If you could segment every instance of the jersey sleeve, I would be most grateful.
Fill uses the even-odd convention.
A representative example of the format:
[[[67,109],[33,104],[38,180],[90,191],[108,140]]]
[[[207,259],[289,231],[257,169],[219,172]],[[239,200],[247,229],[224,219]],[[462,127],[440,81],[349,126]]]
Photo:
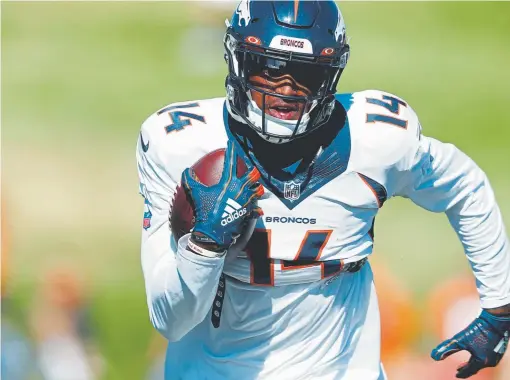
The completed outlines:
[[[142,126],[138,140],[136,154],[139,179],[139,191],[144,200],[144,207],[141,246],[141,259],[150,318],[154,327],[170,341],[176,341],[180,339],[205,318],[211,308],[223,267],[224,258],[211,258],[198,255],[186,249],[189,235],[185,235],[176,244],[172,237],[169,222],[170,203],[184,167],[172,165],[172,157],[179,157],[178,149],[187,149],[182,143],[162,146],[166,138],[173,138],[165,133],[158,134],[163,127],[159,128],[157,114],[150,116]],[[172,145],[176,151],[172,153]]]
[[[489,181],[485,173],[477,166],[475,162],[453,145],[449,144],[418,134],[415,140],[414,148],[409,150],[402,162],[398,188],[395,195],[406,197],[421,207],[433,212],[445,212],[451,225],[458,235],[476,278],[476,283],[483,308],[493,308],[502,306],[510,303],[510,248],[502,216]]]

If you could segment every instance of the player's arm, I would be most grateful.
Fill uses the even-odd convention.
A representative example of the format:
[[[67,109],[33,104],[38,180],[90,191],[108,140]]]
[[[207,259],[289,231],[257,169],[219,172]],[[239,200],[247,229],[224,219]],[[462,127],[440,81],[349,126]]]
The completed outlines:
[[[156,137],[151,140],[147,130],[153,121],[149,118],[142,127],[141,133],[147,152],[142,147],[142,141],[139,137],[136,153],[140,186],[140,192],[144,198],[144,226],[142,230],[141,257],[150,319],[154,327],[170,341],[178,341],[205,318],[212,305],[223,267],[224,259],[211,253],[210,257],[199,255],[187,249],[189,235],[182,237],[176,247],[172,242],[169,220],[170,200],[175,190],[176,181],[160,158],[172,153],[159,152]]]
[[[416,148],[411,148],[402,169],[402,180],[396,194],[409,198],[415,203],[428,210],[435,212],[445,212],[451,224],[461,241],[475,277],[483,312],[473,323],[454,337],[442,343],[431,353],[434,360],[441,360],[460,350],[468,350],[472,355],[471,360],[458,370],[457,377],[466,378],[472,375],[484,367],[497,365],[505,351],[510,327],[510,246],[501,214],[487,176],[474,161],[454,146],[416,133]]]
[[[505,311],[510,303],[510,247],[501,214],[488,178],[475,162],[453,145],[444,143],[429,137],[421,136],[414,156],[409,159],[410,166],[405,174],[404,186],[398,191],[400,195],[410,198],[413,202],[430,211],[437,212],[445,212],[462,243],[476,279],[482,307],[486,309]]]

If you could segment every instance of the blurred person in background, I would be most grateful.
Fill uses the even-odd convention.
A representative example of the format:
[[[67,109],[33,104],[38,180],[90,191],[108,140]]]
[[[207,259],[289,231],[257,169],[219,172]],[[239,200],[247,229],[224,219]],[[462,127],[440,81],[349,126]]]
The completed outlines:
[[[229,72],[226,83],[227,97],[172,104],[154,113],[144,122],[138,140],[137,155],[141,194],[145,199],[142,238],[142,261],[151,323],[169,340],[166,378],[255,378],[331,378],[375,380],[386,379],[380,360],[380,317],[371,268],[366,263],[373,246],[373,221],[380,207],[391,197],[403,197],[430,211],[446,213],[463,246],[477,280],[482,312],[464,329],[435,348],[430,356],[438,361],[465,349],[471,353],[470,361],[457,370],[457,377],[468,378],[483,368],[497,365],[505,352],[510,328],[510,251],[504,225],[490,185],[483,171],[455,146],[424,136],[416,113],[403,99],[377,89],[336,95],[336,86],[350,55],[343,18],[334,1],[273,2],[244,0],[239,4],[226,30],[225,51]],[[169,221],[170,203],[180,184],[191,202],[196,220],[192,231],[170,244],[171,234],[179,236]],[[223,173],[218,186],[204,186],[189,167],[207,153],[226,146]],[[251,220],[257,218],[257,229],[243,254],[226,254]],[[236,169],[239,155],[249,167],[248,173],[238,178]],[[302,221],[314,219],[313,227]]]
[[[0,378],[7,380],[22,380],[43,379],[38,367],[36,357],[35,348],[31,339],[24,333],[22,329],[18,327],[19,321],[14,322],[10,315],[9,305],[2,296],[1,342],[1,370]]]
[[[33,344],[29,336],[24,333],[21,325],[26,315],[19,315],[19,310],[14,310],[15,306],[10,301],[8,288],[9,284],[8,279],[10,276],[8,262],[8,257],[10,249],[10,234],[9,221],[7,217],[6,203],[2,190],[1,209],[1,219],[0,223],[1,231],[1,328],[0,335],[1,339],[0,358],[1,363],[0,379],[11,380],[21,380],[42,379],[38,370],[35,352]]]
[[[466,326],[481,313],[479,297],[473,277],[469,275],[461,275],[450,278],[439,283],[430,291],[422,308],[427,317],[421,321],[419,328],[433,339],[445,340],[454,335]],[[413,374],[413,380],[453,380],[456,369],[468,361],[470,356],[468,352],[460,352],[447,360],[442,361],[433,366],[429,365],[429,356],[417,352],[409,351],[385,367],[392,380],[409,380],[409,374]],[[497,373],[503,369],[503,361],[498,367],[484,369],[469,378],[475,380],[499,380]]]
[[[421,324],[420,313],[418,307],[413,298],[413,294],[402,281],[397,278],[390,267],[384,264],[379,258],[378,260],[372,260],[371,264],[374,274],[374,281],[379,302],[379,306],[381,323],[381,358],[390,379],[391,377],[391,363],[398,360],[401,356],[413,351],[420,334]]]
[[[99,379],[103,371],[103,362],[95,344],[92,323],[86,301],[86,290],[76,271],[68,267],[59,267],[52,269],[44,275],[36,293],[31,313],[31,325],[37,345],[37,355],[40,368],[45,380],[88,380]]]
[[[410,358],[414,358],[417,354],[417,341],[420,336],[422,325],[420,310],[414,299],[413,294],[395,275],[390,267],[386,266],[380,258],[371,261],[379,304],[381,329],[381,357],[388,379],[395,380],[408,380],[409,374],[413,373],[413,380],[419,380],[420,373],[413,365],[409,365]]]

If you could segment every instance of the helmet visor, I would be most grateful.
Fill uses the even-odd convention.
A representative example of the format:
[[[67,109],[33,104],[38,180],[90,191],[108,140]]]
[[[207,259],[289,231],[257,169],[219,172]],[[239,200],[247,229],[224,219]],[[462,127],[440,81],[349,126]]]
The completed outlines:
[[[246,82],[250,82],[251,78],[256,77],[261,77],[265,79],[266,85],[261,86],[260,80],[255,87],[265,87],[266,90],[271,90],[271,83],[278,82],[285,79],[290,79],[295,89],[304,94],[307,100],[314,100],[315,98],[325,96],[330,89],[334,74],[336,70],[329,66],[286,60],[269,57],[259,54],[245,51],[241,53],[243,57],[237,61],[242,62],[241,71],[244,75]],[[303,100],[303,96],[298,96],[298,100],[299,98]]]

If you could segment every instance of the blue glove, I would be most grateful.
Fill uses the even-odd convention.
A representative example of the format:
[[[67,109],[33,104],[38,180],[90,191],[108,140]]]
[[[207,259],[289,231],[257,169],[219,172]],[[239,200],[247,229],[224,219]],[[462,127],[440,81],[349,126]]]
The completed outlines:
[[[442,360],[458,351],[465,350],[471,353],[471,357],[469,361],[458,368],[456,378],[467,378],[475,374],[483,368],[496,366],[502,358],[506,350],[508,344],[510,331],[510,316],[496,316],[491,314],[484,309],[479,317],[474,320],[469,326],[457,334],[452,338],[445,341],[432,350],[431,357],[437,361]]]
[[[241,178],[237,178],[237,156],[234,143],[229,141],[226,149],[223,169],[221,178],[218,184],[211,186],[207,186],[197,181],[194,177],[192,170],[188,168],[183,172],[181,181],[194,209],[195,224],[192,230],[191,240],[210,250],[224,252],[234,243],[244,229],[248,219],[257,218],[262,215],[262,211],[257,205],[257,201],[264,192],[264,187],[257,182],[260,178],[260,172],[254,167],[248,166],[248,171]]]

